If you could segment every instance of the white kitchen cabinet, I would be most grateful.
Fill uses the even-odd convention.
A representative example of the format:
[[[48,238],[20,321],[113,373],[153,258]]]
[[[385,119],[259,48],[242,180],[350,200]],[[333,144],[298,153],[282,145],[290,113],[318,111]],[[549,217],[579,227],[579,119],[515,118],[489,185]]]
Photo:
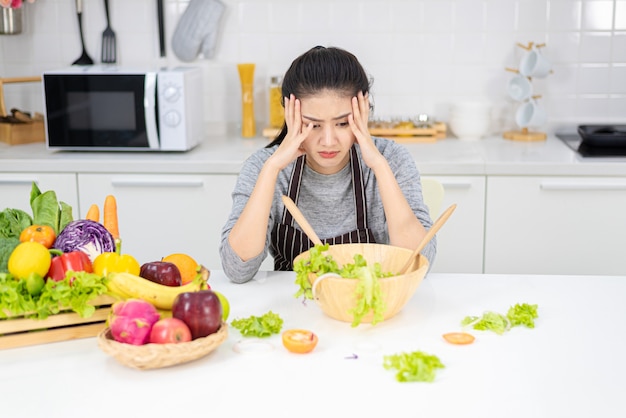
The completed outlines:
[[[487,223],[485,243],[485,273],[564,274],[601,275],[622,275],[626,273],[626,179],[617,177],[505,177],[488,177],[486,211]]]
[[[66,203],[72,207],[74,217],[78,217],[78,198],[76,182],[76,174],[72,173],[0,173],[0,210],[7,208],[14,208],[23,210],[32,215],[32,209],[30,206],[30,194],[33,181],[37,184],[42,193],[49,190],[55,191],[58,200]]]
[[[221,229],[229,214],[231,203],[230,195],[235,185],[236,175],[154,174],[78,174],[78,181],[81,215],[85,215],[91,204],[98,204],[101,210],[106,196],[112,193],[117,199],[120,234],[122,239],[122,252],[130,254],[137,258],[140,264],[161,259],[169,254],[178,252],[187,253],[211,270],[222,268],[219,256],[219,249]]]
[[[441,273],[483,273],[483,248],[485,219],[484,215],[485,195],[485,176],[423,176],[433,178],[441,182],[445,191],[441,212],[454,203],[458,206],[446,223],[437,234],[437,256],[431,271]]]

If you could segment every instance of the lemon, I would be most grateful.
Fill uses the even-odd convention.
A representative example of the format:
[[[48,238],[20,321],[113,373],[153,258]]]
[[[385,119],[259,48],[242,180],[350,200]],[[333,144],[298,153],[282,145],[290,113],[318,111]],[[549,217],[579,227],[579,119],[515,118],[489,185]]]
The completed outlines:
[[[49,250],[43,245],[37,242],[31,241],[27,241],[19,244],[13,251],[9,257],[8,264],[8,269],[10,274],[17,278],[24,279],[33,273],[35,273],[42,277],[46,277],[51,264],[51,256]]]
[[[226,322],[229,316],[230,308],[229,302],[224,295],[219,292],[215,291],[214,292],[218,297],[222,306],[222,318],[224,322]]]

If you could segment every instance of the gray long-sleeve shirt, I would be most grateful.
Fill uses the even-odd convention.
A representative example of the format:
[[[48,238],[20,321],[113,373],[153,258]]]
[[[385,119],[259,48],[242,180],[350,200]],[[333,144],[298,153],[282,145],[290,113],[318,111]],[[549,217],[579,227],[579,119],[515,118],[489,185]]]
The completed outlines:
[[[281,222],[283,211],[282,195],[288,195],[289,183],[295,161],[291,163],[278,174],[264,248],[261,254],[247,261],[242,261],[229,244],[228,235],[242,212],[251,194],[263,165],[276,149],[276,146],[258,150],[245,161],[232,194],[232,211],[222,231],[220,250],[223,270],[230,280],[237,283],[243,283],[252,279],[268,255],[271,233],[276,223]],[[319,174],[305,165],[301,185],[298,206],[317,234],[322,239],[337,236],[356,229],[356,218],[350,164],[339,172],[331,175]],[[373,137],[374,143],[381,153],[387,160],[403,193],[414,213],[427,230],[433,225],[422,196],[420,176],[414,160],[405,147],[390,140]],[[363,179],[367,203],[367,221],[377,243],[389,244],[389,237],[384,210],[375,175],[366,165],[362,163]],[[422,252],[433,265],[436,253],[436,236],[428,244]],[[356,144],[357,154],[361,159],[360,146]]]

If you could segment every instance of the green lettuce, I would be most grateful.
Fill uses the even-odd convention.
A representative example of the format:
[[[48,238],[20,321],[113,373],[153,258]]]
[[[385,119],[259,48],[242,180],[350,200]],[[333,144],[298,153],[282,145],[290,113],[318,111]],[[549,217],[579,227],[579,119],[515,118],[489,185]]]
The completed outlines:
[[[260,316],[255,316],[253,315],[246,318],[236,319],[231,322],[231,326],[239,330],[242,335],[248,337],[254,336],[257,337],[268,337],[281,331],[283,323],[283,319],[277,314],[270,311]]]
[[[0,238],[18,238],[23,230],[33,224],[33,220],[31,216],[23,210],[10,208],[7,208],[0,212]]]
[[[382,321],[384,312],[386,308],[378,278],[393,276],[392,272],[383,272],[380,263],[369,265],[361,253],[353,256],[354,263],[348,263],[339,269],[337,262],[330,255],[326,254],[330,244],[315,245],[310,251],[310,259],[302,259],[294,263],[293,269],[296,274],[295,282],[298,287],[295,297],[304,296],[305,299],[313,299],[312,288],[309,275],[321,276],[326,273],[336,273],[342,277],[359,280],[356,290],[356,306],[349,311],[353,316],[352,328],[358,326],[361,322],[363,317],[371,311],[373,315],[372,325]]]
[[[409,353],[402,353],[384,356],[383,367],[388,370],[394,368],[397,372],[395,376],[398,382],[433,382],[436,376],[437,369],[446,368],[437,356],[428,354],[421,351],[417,351]]]
[[[69,309],[84,318],[91,317],[95,312],[95,308],[90,302],[97,297],[106,293],[107,289],[104,283],[104,278],[92,273],[68,271],[65,278],[58,282],[51,280],[47,281],[40,293],[33,295],[28,291],[26,280],[13,278],[10,274],[0,274],[0,319],[10,316],[22,316],[33,319],[45,319],[51,315],[57,314],[64,310]]]
[[[481,316],[467,316],[461,321],[461,325],[466,326],[471,326],[477,330],[486,330],[495,332],[500,335],[516,326],[525,326],[529,328],[534,328],[534,321],[538,316],[538,305],[534,304],[522,303],[510,307],[506,315],[490,311],[486,312]]]
[[[524,303],[522,304],[517,304],[509,308],[507,314],[507,318],[509,319],[511,326],[525,326],[529,328],[535,328],[534,319],[538,317],[538,305],[536,304],[531,305],[531,304]]]

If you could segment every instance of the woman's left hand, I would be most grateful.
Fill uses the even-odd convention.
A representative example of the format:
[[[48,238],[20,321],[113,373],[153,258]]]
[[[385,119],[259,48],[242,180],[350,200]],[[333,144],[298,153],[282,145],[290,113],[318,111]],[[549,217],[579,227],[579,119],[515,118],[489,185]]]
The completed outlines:
[[[369,106],[369,95],[359,92],[357,96],[352,98],[352,114],[348,116],[348,121],[357,142],[360,146],[363,159],[368,166],[373,169],[377,162],[384,158],[375,145],[368,130]]]

